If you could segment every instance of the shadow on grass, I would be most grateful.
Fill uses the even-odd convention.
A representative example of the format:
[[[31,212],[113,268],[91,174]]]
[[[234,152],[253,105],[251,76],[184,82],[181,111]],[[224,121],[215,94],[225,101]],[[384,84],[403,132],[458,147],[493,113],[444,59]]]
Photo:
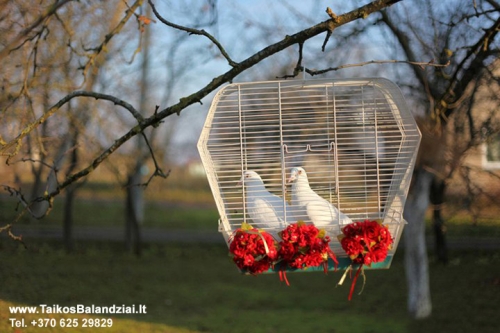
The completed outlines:
[[[230,260],[225,245],[200,244],[153,244],[146,246],[143,257],[138,258],[123,253],[121,243],[79,242],[75,254],[67,255],[59,242],[32,242],[26,251],[10,240],[0,239],[0,258],[2,265],[0,272],[0,300],[24,305],[55,304],[62,306],[73,306],[78,304],[99,306],[143,304],[147,305],[147,314],[117,315],[113,317],[130,321],[125,332],[135,332],[134,323],[149,323],[195,331],[224,332],[479,332],[484,333],[495,332],[498,327],[496,318],[500,297],[499,272],[500,256],[493,252],[454,252],[452,264],[446,267],[431,263],[431,284],[434,310],[431,318],[416,322],[409,319],[406,312],[406,290],[403,263],[403,250],[398,250],[391,269],[366,271],[367,281],[363,294],[354,296],[351,302],[347,301],[350,282],[335,288],[343,272],[335,272],[325,275],[319,272],[289,274],[290,288],[280,282],[277,275],[242,276]],[[0,331],[11,326],[5,319],[0,324]],[[3,318],[7,318],[6,309],[0,309]]]

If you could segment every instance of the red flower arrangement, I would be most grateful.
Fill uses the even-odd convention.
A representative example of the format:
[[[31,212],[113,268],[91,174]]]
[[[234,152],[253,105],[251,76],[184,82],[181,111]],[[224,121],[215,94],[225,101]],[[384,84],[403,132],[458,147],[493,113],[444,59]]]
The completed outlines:
[[[393,240],[387,227],[376,221],[365,220],[364,222],[355,222],[346,226],[342,230],[342,234],[338,236],[340,242],[342,247],[354,264],[360,264],[352,283],[348,299],[351,300],[357,278],[362,270],[363,265],[370,266],[372,263],[384,261],[387,256],[388,250],[392,249]],[[352,267],[351,265],[346,272],[339,283],[341,285],[347,273]]]
[[[329,245],[330,239],[324,230],[320,230],[316,226],[301,221],[289,225],[279,233],[281,239],[279,243],[267,232],[255,228],[244,222],[241,228],[237,229],[232,237],[229,249],[235,263],[243,272],[254,275],[265,272],[278,263],[282,265],[279,271],[280,279],[290,285],[286,275],[286,268],[301,269],[323,265],[325,274],[328,270],[328,259],[332,258],[337,268],[338,262]],[[342,234],[338,238],[342,247],[352,261],[338,284],[342,284],[348,272],[350,272],[353,264],[358,264],[359,268],[353,279],[348,299],[351,300],[357,279],[362,271],[364,265],[369,266],[373,263],[384,261],[387,256],[388,251],[392,248],[393,240],[387,227],[376,221],[366,220],[362,222],[355,222],[342,228]]]
[[[280,279],[285,281],[289,286],[285,270],[286,266],[297,269],[306,269],[309,267],[315,267],[323,265],[325,273],[328,271],[328,259],[330,256],[337,266],[338,262],[329,246],[330,238],[324,230],[319,230],[316,226],[301,221],[289,225],[279,234],[282,239],[279,244],[278,256],[283,265],[279,272],[280,274]]]
[[[285,268],[288,267],[296,269],[306,269],[323,265],[326,274],[328,267],[328,258],[332,258],[337,267],[338,261],[329,246],[330,239],[324,230],[320,230],[312,224],[307,225],[302,220],[286,227],[283,231],[279,233],[282,239],[278,244],[270,234],[262,230],[257,229],[246,223],[243,223],[241,228],[237,229],[232,237],[229,249],[235,263],[241,270],[247,273],[255,275],[265,272],[279,262],[283,265],[279,272],[281,280],[286,282],[289,285],[286,275]]]
[[[272,236],[266,232],[252,227],[248,223],[243,223],[241,228],[236,230],[232,238],[229,248],[230,253],[232,254],[234,263],[243,271],[255,275],[267,271],[274,263],[278,256],[278,252],[275,246],[276,242]]]

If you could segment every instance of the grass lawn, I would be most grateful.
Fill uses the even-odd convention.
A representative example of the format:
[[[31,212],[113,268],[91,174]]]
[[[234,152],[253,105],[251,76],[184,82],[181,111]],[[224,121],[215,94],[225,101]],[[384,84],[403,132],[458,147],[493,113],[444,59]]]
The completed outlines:
[[[182,201],[182,202],[159,201],[147,200],[145,208],[145,219],[142,227],[170,229],[197,230],[206,230],[217,231],[219,216],[214,203],[207,202],[199,203]],[[74,211],[74,226],[85,226],[124,227],[124,200],[105,198],[95,198],[85,197],[76,200]],[[488,218],[479,219],[475,226],[471,221],[470,215],[458,215],[446,221],[448,237],[468,238],[473,237],[493,237],[500,238],[500,223],[498,219]],[[60,226],[62,229],[64,197],[57,197],[52,212],[42,220],[36,221],[25,216],[18,222],[22,224]],[[7,196],[0,196],[0,222],[10,222],[14,220],[16,215],[16,200]],[[432,238],[432,228],[429,215],[426,234]]]
[[[406,292],[403,262],[404,251],[399,250],[389,270],[367,271],[367,282],[363,293],[348,302],[349,280],[342,287],[334,288],[342,273],[289,273],[290,288],[280,282],[277,275],[245,276],[239,274],[227,255],[227,248],[223,245],[174,244],[148,245],[140,259],[123,253],[121,243],[79,242],[75,254],[66,254],[58,242],[32,242],[26,250],[10,240],[0,238],[0,282],[0,332],[222,332],[386,332],[465,332],[499,332],[498,315],[500,300],[500,254],[493,252],[452,252],[453,264],[446,266],[431,263],[430,272],[433,303],[433,316],[428,320],[414,321],[408,319],[406,311]],[[142,304],[147,305],[147,314],[115,315],[113,329],[46,329],[34,328],[18,330],[11,328],[8,319],[13,316],[7,307],[14,305],[36,305],[41,304],[69,306],[79,304],[100,306]],[[76,315],[53,315],[54,318],[83,318]],[[25,317],[30,320],[40,318],[40,314]]]
[[[217,230],[217,225],[219,217],[215,204],[212,205],[208,204],[197,205],[192,203],[186,204],[170,204],[154,201],[146,201],[144,227],[149,227],[169,229],[206,229]],[[84,199],[80,198],[75,202],[74,215],[74,226],[99,226],[108,227],[112,226],[123,227],[125,217],[124,200],[98,199]],[[64,197],[56,199],[53,209],[49,215],[38,221],[31,219],[25,214],[18,223],[24,224],[41,225],[62,226],[63,222],[63,213]],[[16,216],[16,204],[15,200],[9,197],[4,196],[0,198],[0,221],[10,222],[14,220]]]

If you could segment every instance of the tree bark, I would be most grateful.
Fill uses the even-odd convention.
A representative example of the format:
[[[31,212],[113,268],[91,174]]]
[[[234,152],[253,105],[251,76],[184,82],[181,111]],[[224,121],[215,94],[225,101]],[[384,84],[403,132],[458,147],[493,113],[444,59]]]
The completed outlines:
[[[71,186],[67,189],[66,194],[64,207],[63,228],[63,233],[65,248],[67,253],[71,253],[74,249],[73,228],[73,205],[75,196],[76,188],[73,186]]]
[[[131,168],[128,175],[126,191],[126,240],[128,250],[137,255],[141,255],[140,229],[140,225],[143,221],[144,217],[144,200],[142,183],[142,172],[145,165],[144,142],[142,136],[136,136],[136,162],[135,166]],[[142,77],[140,91],[140,112],[144,112],[148,107],[148,93],[150,89],[149,70],[150,59],[151,33],[150,29],[145,29],[142,44],[142,58],[141,71]],[[151,17],[151,9],[148,5],[146,13],[146,17]]]
[[[410,315],[415,319],[422,319],[430,316],[432,311],[432,306],[430,292],[429,279],[428,262],[425,238],[425,214],[429,204],[429,193],[433,176],[429,173],[421,168],[416,168],[413,177],[413,184],[405,206],[404,218],[408,223],[405,229],[404,235],[405,253],[405,266],[408,289],[408,308]]]
[[[434,177],[431,186],[430,197],[430,201],[433,206],[433,213],[432,222],[435,240],[435,248],[437,259],[444,264],[448,264],[448,255],[446,237],[445,233],[446,233],[445,221],[444,220],[441,213],[441,209],[445,199],[445,193],[446,185],[444,180]]]
[[[125,210],[126,214],[125,218],[126,220],[126,243],[127,249],[136,255],[141,256],[141,244],[140,223],[142,222],[143,214],[143,188],[139,185],[141,180],[140,170],[136,170],[138,171],[128,177],[126,189],[127,193],[126,208]]]
[[[63,233],[65,248],[68,253],[72,252],[74,248],[73,229],[73,205],[76,194],[79,184],[73,184],[66,190],[66,195],[64,207],[63,228]],[[73,172],[77,165],[79,160],[79,154],[78,150],[76,146],[78,140],[79,132],[76,126],[72,126],[71,137],[71,146],[74,149],[71,151],[69,168],[66,172],[66,176],[70,175]]]

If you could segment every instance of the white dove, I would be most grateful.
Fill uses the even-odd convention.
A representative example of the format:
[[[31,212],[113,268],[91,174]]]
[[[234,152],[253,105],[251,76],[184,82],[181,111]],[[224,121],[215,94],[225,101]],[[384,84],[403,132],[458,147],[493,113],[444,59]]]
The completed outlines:
[[[259,174],[254,171],[249,170],[244,172],[239,184],[243,184],[245,189],[245,201],[246,211],[253,222],[252,226],[256,228],[272,229],[281,230],[286,227],[285,210],[285,206],[287,214],[291,214],[290,206],[280,197],[269,192],[266,188]]]
[[[291,202],[292,214],[296,219],[314,223],[317,227],[321,227],[335,224],[340,225],[351,223],[352,221],[349,217],[341,212],[334,206],[311,189],[309,183],[307,175],[304,169],[300,167],[291,169],[291,174],[288,181],[292,183],[291,198]]]

